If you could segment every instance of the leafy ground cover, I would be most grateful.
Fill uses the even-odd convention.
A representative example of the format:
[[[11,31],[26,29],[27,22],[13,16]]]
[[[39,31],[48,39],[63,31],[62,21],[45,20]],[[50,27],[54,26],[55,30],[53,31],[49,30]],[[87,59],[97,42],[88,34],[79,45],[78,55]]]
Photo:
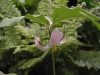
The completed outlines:
[[[100,0],[0,0],[0,75],[100,75]]]

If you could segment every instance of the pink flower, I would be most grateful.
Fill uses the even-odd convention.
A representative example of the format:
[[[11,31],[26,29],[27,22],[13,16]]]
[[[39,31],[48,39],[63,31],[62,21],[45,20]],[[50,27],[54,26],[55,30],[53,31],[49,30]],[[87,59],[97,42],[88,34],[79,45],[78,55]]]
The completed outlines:
[[[62,42],[63,37],[63,33],[57,29],[56,29],[52,31],[50,39],[50,45],[53,46],[60,44],[61,40]]]
[[[43,51],[45,51],[54,46],[59,45],[63,38],[63,33],[59,30],[57,28],[53,30],[51,34],[50,40],[50,44],[47,44],[46,46],[42,44],[40,38],[39,37],[35,37],[35,46],[39,49]]]

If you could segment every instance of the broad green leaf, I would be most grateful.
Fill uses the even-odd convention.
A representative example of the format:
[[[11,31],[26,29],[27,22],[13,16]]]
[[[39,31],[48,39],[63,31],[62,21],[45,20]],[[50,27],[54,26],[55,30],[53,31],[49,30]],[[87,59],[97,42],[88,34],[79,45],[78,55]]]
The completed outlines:
[[[65,7],[61,7],[59,8],[55,8],[52,15],[53,21],[54,25],[55,24],[62,21],[63,20],[71,18],[80,17],[82,16],[80,12],[81,10],[81,8],[80,7],[70,8]]]
[[[46,16],[40,15],[32,15],[28,14],[27,16],[26,14],[26,18],[32,20],[34,22],[45,25],[49,25],[49,21],[44,17]]]
[[[4,27],[13,26],[20,22],[24,17],[25,16],[23,16],[19,17],[9,18],[5,18],[0,21],[0,27]]]
[[[66,19],[70,19],[73,18],[71,19],[79,17],[80,18],[87,18],[91,20],[100,31],[100,24],[98,22],[100,19],[99,17],[95,16],[95,15],[88,12],[84,10],[80,7],[69,8],[65,7],[58,7],[60,8],[55,8],[52,15],[53,23],[53,24],[57,24],[62,21]]]

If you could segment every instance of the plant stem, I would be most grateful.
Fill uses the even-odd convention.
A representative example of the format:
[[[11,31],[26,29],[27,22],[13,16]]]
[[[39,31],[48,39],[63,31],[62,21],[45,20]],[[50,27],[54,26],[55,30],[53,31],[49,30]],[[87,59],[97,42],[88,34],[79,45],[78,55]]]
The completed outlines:
[[[56,71],[55,64],[55,53],[54,53],[56,49],[56,47],[55,45],[52,49],[52,65],[53,75],[56,75]]]

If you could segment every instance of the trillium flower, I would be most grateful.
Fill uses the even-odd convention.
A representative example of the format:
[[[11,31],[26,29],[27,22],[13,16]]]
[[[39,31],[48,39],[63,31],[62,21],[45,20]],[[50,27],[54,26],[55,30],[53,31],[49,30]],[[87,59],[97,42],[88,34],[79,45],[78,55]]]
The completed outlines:
[[[63,34],[60,30],[56,28],[57,29],[55,29],[52,31],[49,44],[46,45],[46,46],[41,43],[40,37],[35,37],[35,41],[34,39],[35,43],[35,46],[39,49],[43,51],[49,50],[47,49],[54,47],[52,46],[60,45],[60,44],[63,39]]]

